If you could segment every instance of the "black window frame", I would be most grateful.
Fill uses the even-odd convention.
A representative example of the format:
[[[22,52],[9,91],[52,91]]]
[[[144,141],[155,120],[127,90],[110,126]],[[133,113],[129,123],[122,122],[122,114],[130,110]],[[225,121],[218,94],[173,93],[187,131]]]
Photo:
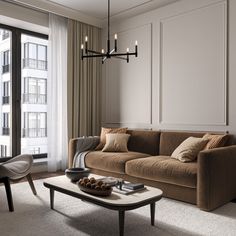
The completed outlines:
[[[11,82],[10,91],[11,97],[10,101],[11,105],[11,109],[10,114],[11,112],[10,120],[11,134],[10,138],[11,146],[11,156],[13,157],[19,155],[21,152],[21,128],[22,130],[21,123],[21,72],[22,68],[21,43],[21,35],[24,34],[37,37],[48,40],[48,35],[36,32],[15,27],[3,24],[0,23],[0,29],[7,30],[11,32],[11,55],[10,59],[11,69]],[[48,153],[39,154],[33,155],[34,159],[41,158],[46,158]],[[0,158],[0,162],[9,159],[10,158]]]

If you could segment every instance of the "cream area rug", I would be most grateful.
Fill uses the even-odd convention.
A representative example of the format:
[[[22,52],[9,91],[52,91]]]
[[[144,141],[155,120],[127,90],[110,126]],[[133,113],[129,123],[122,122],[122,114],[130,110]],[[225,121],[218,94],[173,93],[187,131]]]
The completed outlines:
[[[0,236],[58,236],[86,236],[90,235],[97,236],[111,236],[119,235],[118,230],[118,213],[98,206],[87,203],[67,195],[55,192],[55,210],[51,210],[49,206],[49,190],[43,186],[43,179],[34,181],[38,193],[38,197],[33,195],[27,182],[12,185],[12,189],[15,209],[14,213],[8,212],[7,202],[4,187],[0,185]],[[136,210],[126,212],[125,221],[125,235],[130,236],[151,236],[155,235],[162,236],[169,236],[174,235],[185,236],[192,235],[196,236],[200,235],[219,236],[236,236],[236,203],[229,203],[218,209],[210,213],[199,210],[196,206],[178,201],[162,198],[156,205],[156,222],[154,227],[150,225],[150,210],[149,206],[143,207]]]

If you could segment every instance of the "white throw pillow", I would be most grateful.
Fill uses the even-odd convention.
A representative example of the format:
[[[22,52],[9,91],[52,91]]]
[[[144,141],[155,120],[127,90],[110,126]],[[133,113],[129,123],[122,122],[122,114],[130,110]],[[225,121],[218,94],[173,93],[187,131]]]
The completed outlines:
[[[174,151],[171,156],[171,157],[179,160],[182,162],[189,162],[194,161],[197,157],[198,153],[202,150],[203,150],[209,140],[207,139],[193,137],[189,137],[180,144]]]

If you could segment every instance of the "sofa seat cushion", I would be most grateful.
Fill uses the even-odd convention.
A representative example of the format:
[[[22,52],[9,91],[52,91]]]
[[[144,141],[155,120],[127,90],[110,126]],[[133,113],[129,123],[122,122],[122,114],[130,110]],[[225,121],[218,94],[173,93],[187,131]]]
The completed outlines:
[[[139,158],[143,158],[148,156],[150,155],[142,153],[136,152],[108,152],[96,151],[92,151],[87,154],[85,159],[85,163],[86,167],[91,168],[112,172],[124,174],[125,172],[125,164],[127,161]]]
[[[135,160],[128,161],[126,164],[126,173],[131,176],[161,182],[187,187],[196,188],[197,184],[197,162],[186,163],[182,163],[177,160],[172,158],[168,156],[151,156],[153,157],[142,158]]]

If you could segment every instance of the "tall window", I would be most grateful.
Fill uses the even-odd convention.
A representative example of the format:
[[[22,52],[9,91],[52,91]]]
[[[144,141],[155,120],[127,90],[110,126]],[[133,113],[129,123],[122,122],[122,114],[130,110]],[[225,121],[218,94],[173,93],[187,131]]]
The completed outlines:
[[[22,98],[21,102],[22,106],[21,113],[22,120],[22,124],[21,153],[25,153],[40,154],[47,152],[47,107],[47,47],[48,41],[44,39],[27,34],[22,34],[21,38],[22,50],[22,63],[23,63],[21,84]]]
[[[47,156],[47,50],[48,44],[47,35],[45,35],[5,25],[0,24],[0,95],[1,99],[0,116],[0,122],[2,126],[0,134],[0,162],[2,157],[10,157],[25,153],[29,154],[33,154],[35,158]]]
[[[0,27],[0,36],[1,34],[0,41],[0,101],[1,99],[0,106],[0,122],[1,126],[0,137],[0,161],[2,157],[12,156],[12,146],[11,139],[12,141],[12,136],[10,128],[10,120],[12,116],[11,111],[12,113],[12,106],[10,103],[10,95],[12,75],[11,69],[12,61],[12,55],[11,57],[12,49],[12,35],[11,31],[4,29]]]

